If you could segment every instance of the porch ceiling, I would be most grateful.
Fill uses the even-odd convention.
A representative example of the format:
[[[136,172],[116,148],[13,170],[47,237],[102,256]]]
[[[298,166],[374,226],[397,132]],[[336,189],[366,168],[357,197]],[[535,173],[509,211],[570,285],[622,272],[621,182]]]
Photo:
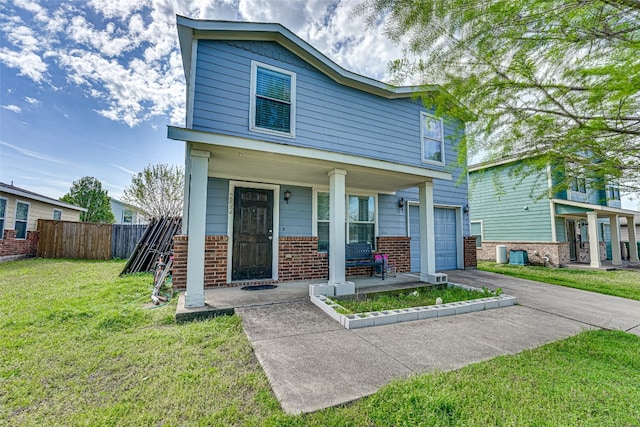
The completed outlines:
[[[577,217],[586,218],[588,212],[596,212],[598,217],[608,217],[611,215],[627,216],[632,217],[638,212],[622,209],[609,207],[605,206],[595,205],[578,202],[567,201],[559,199],[554,199],[552,200],[555,205],[555,212],[557,216],[564,217]]]
[[[451,173],[444,171],[395,163],[374,159],[298,146],[261,141],[182,128],[168,127],[168,135],[170,139],[186,141],[191,145],[191,149],[211,152],[208,170],[208,175],[214,177],[270,183],[309,186],[329,186],[328,173],[334,169],[343,169],[347,171],[346,186],[348,190],[363,190],[370,192],[390,193],[415,186],[433,179],[452,180]]]
[[[399,190],[412,187],[429,180],[430,178],[348,164],[315,159],[295,157],[290,155],[263,152],[251,150],[198,144],[194,144],[193,149],[209,151],[211,155],[208,172],[209,176],[214,177],[260,182],[277,183],[301,186],[329,186],[329,171],[337,168],[347,170],[346,187],[353,190],[362,190],[389,193]]]

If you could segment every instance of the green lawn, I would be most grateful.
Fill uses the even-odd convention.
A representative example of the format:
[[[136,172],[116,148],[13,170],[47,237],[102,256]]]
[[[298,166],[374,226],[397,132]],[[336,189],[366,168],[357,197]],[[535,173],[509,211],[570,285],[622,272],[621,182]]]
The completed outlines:
[[[38,259],[0,264],[0,425],[22,426],[79,425],[95,426],[186,425],[348,426],[553,425],[640,425],[640,337],[618,332],[595,331],[512,356],[501,357],[453,372],[427,374],[392,383],[376,394],[343,407],[329,409],[302,416],[288,416],[282,412],[242,330],[239,318],[233,316],[182,324],[174,323],[175,298],[167,307],[147,309],[152,280],[150,274],[118,278],[123,262],[98,262]]]
[[[478,262],[478,269],[525,279],[574,288],[636,300],[640,300],[640,270],[633,271],[625,270],[604,271],[563,268],[559,269],[537,266],[522,266],[489,262]]]

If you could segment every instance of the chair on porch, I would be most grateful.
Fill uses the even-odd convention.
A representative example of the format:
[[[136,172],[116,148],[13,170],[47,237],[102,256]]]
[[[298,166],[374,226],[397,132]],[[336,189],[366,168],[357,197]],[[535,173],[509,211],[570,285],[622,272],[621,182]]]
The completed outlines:
[[[375,254],[374,257],[375,268],[375,272],[376,276],[380,274],[384,280],[385,275],[388,277],[396,277],[396,266],[395,261],[389,261],[387,254]]]

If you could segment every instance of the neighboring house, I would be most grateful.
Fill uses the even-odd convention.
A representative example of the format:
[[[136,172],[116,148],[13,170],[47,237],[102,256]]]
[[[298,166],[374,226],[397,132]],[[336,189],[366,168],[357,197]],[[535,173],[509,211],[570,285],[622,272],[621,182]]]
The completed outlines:
[[[621,238],[622,242],[625,242],[627,247],[622,249],[628,250],[629,234],[627,217],[621,217],[620,220],[621,234]],[[636,240],[640,238],[640,214],[636,214],[634,219],[635,223],[635,232]],[[628,252],[626,253],[622,253],[628,257]]]
[[[174,286],[186,287],[186,307],[203,306],[204,287],[328,278],[330,284],[343,284],[348,275],[366,274],[366,270],[345,268],[345,243],[369,242],[375,251],[387,253],[401,271],[414,271],[422,281],[439,281],[436,271],[465,268],[464,236],[469,236],[466,177],[456,163],[456,145],[464,125],[461,119],[447,116],[442,121],[417,99],[418,87],[394,87],[344,70],[280,24],[190,20],[178,16],[178,31],[187,86],[186,128],[168,127],[168,138],[186,142],[185,195],[182,236],[177,236],[174,245]],[[434,86],[426,89],[427,93],[440,91]],[[475,257],[466,262],[475,266]],[[476,245],[470,237],[467,244]]]
[[[134,206],[113,198],[110,198],[111,208],[113,214],[115,218],[115,224],[127,224],[138,225],[147,224],[149,221],[144,220],[140,209]]]
[[[536,264],[558,266],[572,262],[588,263],[595,268],[601,267],[603,260],[610,259],[613,265],[620,265],[622,260],[620,220],[625,219],[632,223],[637,212],[621,209],[620,195],[617,186],[591,181],[579,174],[573,179],[573,184],[565,191],[549,196],[557,186],[554,177],[567,173],[565,166],[547,167],[546,171],[517,178],[513,172],[518,165],[518,159],[507,159],[500,161],[478,164],[469,167],[471,194],[470,200],[471,232],[477,239],[478,260],[496,260],[496,245],[506,245],[508,250],[527,250],[529,262]],[[630,262],[638,263],[638,252],[631,250],[628,256]],[[627,238],[635,244],[637,236],[634,232]]]
[[[0,241],[0,261],[36,256],[37,252],[38,237],[37,224],[38,219],[50,219],[70,221],[79,221],[81,213],[87,210],[73,205],[4,183],[0,182]]]

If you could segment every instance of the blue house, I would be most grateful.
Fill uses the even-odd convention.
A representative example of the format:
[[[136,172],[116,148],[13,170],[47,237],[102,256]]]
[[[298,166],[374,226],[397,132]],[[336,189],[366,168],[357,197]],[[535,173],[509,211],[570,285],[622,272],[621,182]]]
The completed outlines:
[[[186,156],[183,234],[174,239],[174,285],[186,288],[185,307],[203,306],[205,287],[327,278],[330,284],[345,284],[347,275],[367,274],[362,268],[345,268],[345,243],[369,243],[375,251],[388,254],[399,271],[413,272],[424,282],[440,281],[439,271],[464,268],[464,236],[469,236],[466,177],[457,163],[456,147],[465,125],[460,118],[448,116],[440,119],[415,96],[426,92],[424,88],[396,87],[347,71],[279,24],[193,20],[178,16],[177,23],[187,88],[186,127],[168,127],[168,138],[185,142]],[[435,86],[428,89],[426,95],[441,90]]]
[[[477,239],[477,259],[495,261],[497,257],[496,246],[506,246],[508,250],[526,250],[530,263],[557,267],[572,263],[583,263],[599,269],[605,260],[610,260],[613,266],[622,265],[623,255],[632,263],[638,263],[637,238],[634,227],[629,227],[626,246],[621,244],[621,218],[627,224],[634,224],[634,217],[638,212],[621,209],[620,193],[615,181],[607,182],[602,178],[587,177],[583,170],[570,164],[548,165],[545,170],[522,177],[513,172],[519,167],[519,159],[512,158],[469,166],[469,176],[472,194],[470,198],[471,232]],[[570,187],[558,192],[558,176],[572,176]]]

